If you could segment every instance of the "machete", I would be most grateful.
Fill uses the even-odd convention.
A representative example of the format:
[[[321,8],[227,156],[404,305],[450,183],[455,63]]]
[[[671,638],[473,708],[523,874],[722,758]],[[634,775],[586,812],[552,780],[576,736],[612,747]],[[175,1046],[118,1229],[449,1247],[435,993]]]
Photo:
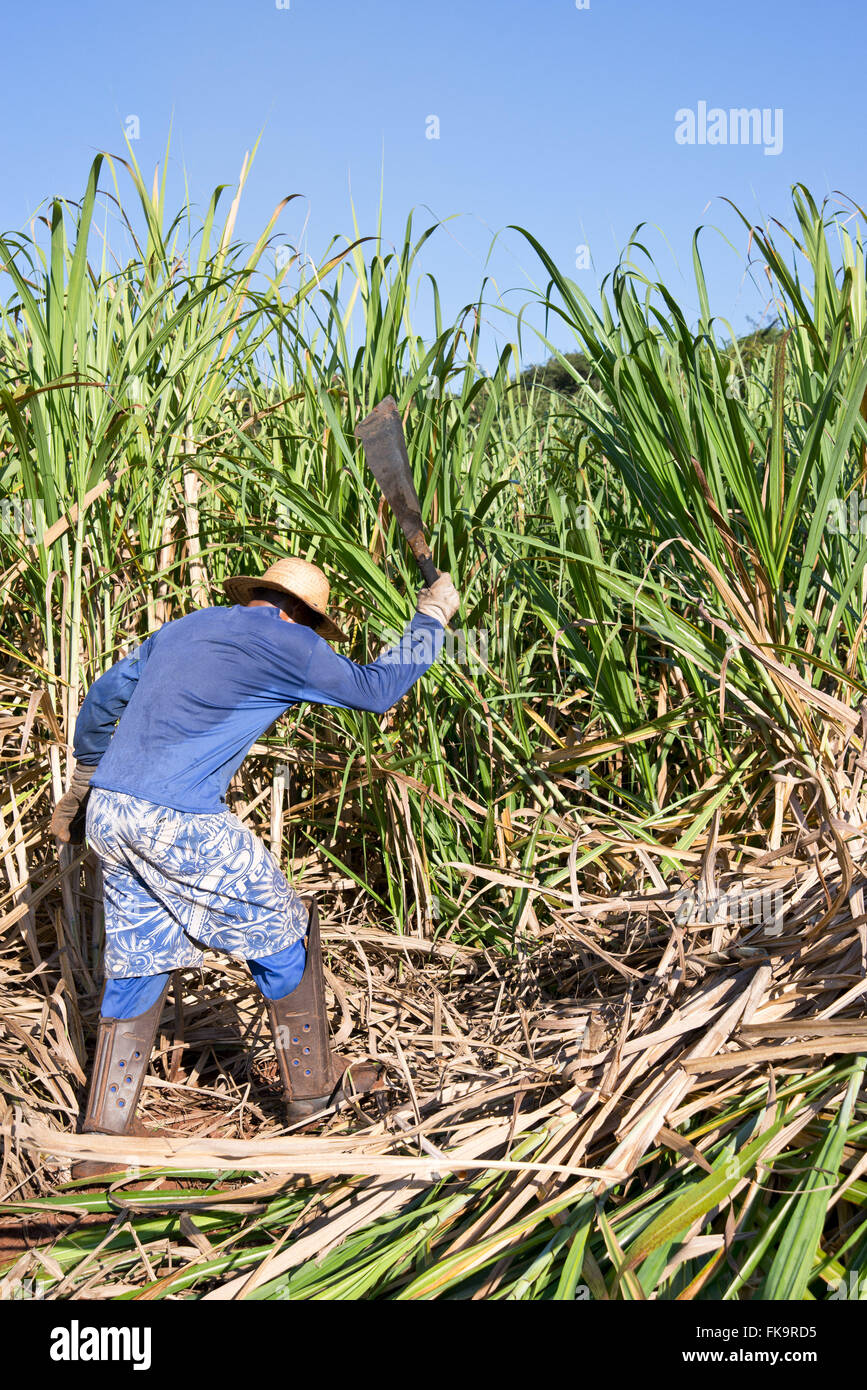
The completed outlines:
[[[386,396],[356,428],[355,435],[362,441],[368,464],[383,494],[406,537],[427,584],[432,585],[440,576],[433,562],[432,554],[425,538],[419,502],[410,467],[400,415],[394,397]]]

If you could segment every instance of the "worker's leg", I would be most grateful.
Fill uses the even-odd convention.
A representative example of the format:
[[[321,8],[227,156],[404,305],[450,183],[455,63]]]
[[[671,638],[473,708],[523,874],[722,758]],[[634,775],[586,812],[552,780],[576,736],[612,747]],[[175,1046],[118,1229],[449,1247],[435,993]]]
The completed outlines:
[[[186,934],[184,916],[173,899],[172,866],[154,861],[153,847],[164,818],[179,814],[130,796],[97,788],[91,791],[87,819],[87,842],[97,855],[102,866],[105,937],[104,974],[109,981],[157,976],[175,969],[196,968],[202,963],[203,953]],[[186,856],[195,862],[195,845]]]
[[[269,1000],[280,999],[294,991],[300,983],[304,973],[306,958],[305,943],[302,939],[275,953],[259,959],[248,959],[247,963],[257,985],[264,997]]]
[[[81,1127],[83,1133],[111,1134],[117,1136],[149,1134],[136,1118],[136,1110],[159,1025],[170,975],[166,973],[157,976],[108,982],[103,999],[86,1110]],[[100,1178],[119,1170],[118,1162],[84,1161],[73,1165],[72,1174],[75,1179]]]
[[[159,1024],[172,967],[201,957],[185,939],[183,931],[151,894],[129,860],[124,843],[122,813],[111,794],[96,788],[91,794],[87,817],[87,840],[99,857],[102,869],[106,943],[105,958],[106,984],[101,1005],[93,1065],[82,1132],[132,1135],[145,1133],[135,1114]],[[98,1177],[117,1169],[117,1164],[86,1162],[73,1166],[74,1177]],[[174,936],[180,937],[187,957],[175,960],[172,948]]]
[[[347,1060],[332,1052],[325,998],[325,978],[322,957],[318,912],[315,899],[310,899],[306,945],[299,943],[271,957],[248,962],[265,998],[274,1041],[278,1067],[284,1090],[285,1116],[290,1124],[311,1119],[335,1101],[344,1097],[343,1082],[347,1069]],[[353,1069],[349,1091],[362,1092],[373,1088],[379,1077],[378,1067],[358,1066]]]
[[[150,1010],[162,996],[168,983],[170,972],[150,976],[115,979],[106,981],[101,1007],[102,1018],[124,1020],[132,1019]]]
[[[322,963],[318,915],[315,900],[310,900],[307,938],[302,957],[302,971],[279,969],[264,975],[266,1006],[273,1035],[278,1067],[283,1085],[287,1120],[291,1123],[308,1118],[327,1106],[340,1080],[341,1070],[330,1046],[328,1021],[325,1004],[325,982]],[[255,977],[254,962],[250,962]]]

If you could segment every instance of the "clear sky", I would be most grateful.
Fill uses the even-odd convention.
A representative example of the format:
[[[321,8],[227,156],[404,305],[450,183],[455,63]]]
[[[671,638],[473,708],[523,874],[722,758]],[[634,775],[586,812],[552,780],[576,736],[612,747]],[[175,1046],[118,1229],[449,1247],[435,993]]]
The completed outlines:
[[[763,314],[764,298],[743,279],[746,234],[719,198],[727,195],[751,217],[791,219],[790,185],[805,182],[819,199],[837,189],[865,203],[863,75],[867,21],[862,0],[725,0],[579,0],[476,0],[405,3],[391,0],[140,0],[138,4],[45,0],[37,7],[5,5],[2,21],[0,228],[17,229],[52,194],[79,198],[95,151],[123,152],[123,128],[129,117],[138,118],[137,158],[150,178],[171,126],[176,192],[185,169],[193,199],[204,205],[215,184],[235,182],[245,152],[264,132],[236,228],[240,236],[254,238],[283,194],[300,193],[281,223],[287,239],[318,255],[334,233],[351,233],[351,198],[363,231],[374,231],[382,175],[385,238],[400,241],[408,211],[418,208],[418,230],[435,218],[459,214],[427,244],[422,268],[437,277],[448,317],[476,296],[485,269],[515,308],[543,274],[530,248],[510,231],[499,238],[488,261],[493,235],[513,222],[529,228],[588,293],[611,268],[636,224],[646,222],[662,276],[692,309],[690,235],[702,221],[723,228],[734,245],[711,233],[704,244],[713,309],[742,329]],[[701,102],[709,109],[759,108],[770,123],[757,143],[701,143]],[[695,143],[678,142],[687,133],[682,111],[696,113]]]

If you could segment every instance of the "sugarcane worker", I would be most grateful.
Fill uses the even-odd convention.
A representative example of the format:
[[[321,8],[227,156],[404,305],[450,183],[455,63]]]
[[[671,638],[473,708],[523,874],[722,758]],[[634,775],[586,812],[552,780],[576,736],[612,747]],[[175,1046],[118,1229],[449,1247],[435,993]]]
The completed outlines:
[[[396,703],[435,661],[460,599],[447,573],[420,592],[415,613],[400,641],[365,666],[336,653],[330,644],[347,636],[329,615],[329,584],[320,567],[296,557],[277,561],[260,577],[232,577],[222,585],[231,605],[207,607],[165,624],[95,681],[82,704],[74,732],[75,771],[51,821],[59,840],[69,842],[86,799],[86,837],[103,870],[106,978],[83,1132],[147,1134],[134,1117],[172,971],[200,966],[205,947],[245,960],[267,1004],[289,1123],[297,1123],[338,1102],[345,1065],[330,1049],[316,903],[307,909],[265,846],[226,806],[227,785],[256,740],[294,703],[309,702],[382,714]],[[81,1176],[108,1170],[106,1165],[81,1164]]]

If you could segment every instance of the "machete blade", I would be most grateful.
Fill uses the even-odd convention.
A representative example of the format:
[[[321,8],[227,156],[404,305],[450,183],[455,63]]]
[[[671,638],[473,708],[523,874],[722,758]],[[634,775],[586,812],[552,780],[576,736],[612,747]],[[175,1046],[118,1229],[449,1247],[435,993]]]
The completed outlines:
[[[410,467],[400,415],[394,398],[387,395],[356,428],[355,433],[363,444],[368,464],[397,521],[404,533],[428,583],[433,583],[438,576],[424,534],[420,505]]]

